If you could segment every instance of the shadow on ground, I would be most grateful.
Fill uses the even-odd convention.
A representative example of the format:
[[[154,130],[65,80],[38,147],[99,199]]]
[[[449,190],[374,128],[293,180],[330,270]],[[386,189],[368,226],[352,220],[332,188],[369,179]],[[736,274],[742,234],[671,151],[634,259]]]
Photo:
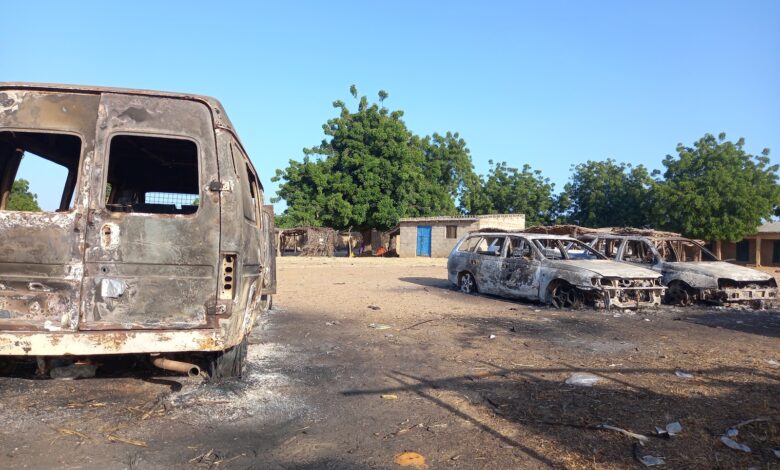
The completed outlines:
[[[641,455],[663,456],[672,468],[746,468],[752,465],[769,465],[776,462],[771,450],[780,445],[780,424],[777,419],[780,402],[780,377],[758,373],[762,380],[746,382],[757,371],[747,368],[724,367],[701,370],[693,381],[677,378],[671,368],[609,368],[584,370],[601,379],[593,388],[568,385],[562,379],[581,369],[565,364],[552,368],[500,368],[484,362],[490,369],[489,373],[433,379],[400,371],[392,371],[386,376],[399,385],[382,388],[344,390],[344,396],[379,394],[413,394],[444,410],[454,418],[467,421],[483,432],[520,451],[541,464],[551,466],[583,466],[590,461],[596,464],[612,464],[620,467],[637,466],[635,447],[636,439],[599,427],[606,424],[649,436],[646,444],[636,450]],[[730,426],[756,416],[765,416],[769,421],[759,421],[744,427],[737,439],[754,450],[748,454],[734,451],[721,445],[718,438]],[[684,432],[672,439],[654,436],[654,426],[662,426],[672,421],[681,421]]]
[[[749,310],[729,311],[718,310],[712,311],[710,310],[705,313],[700,313],[686,314],[682,316],[683,320],[688,322],[715,328],[720,328],[771,337],[780,338],[780,312],[775,310],[771,311],[753,311]]]

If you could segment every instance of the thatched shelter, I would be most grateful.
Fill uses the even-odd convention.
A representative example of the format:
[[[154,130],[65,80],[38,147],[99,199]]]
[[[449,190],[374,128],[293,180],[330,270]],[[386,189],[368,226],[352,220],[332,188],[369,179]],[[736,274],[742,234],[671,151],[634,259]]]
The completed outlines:
[[[324,256],[333,257],[335,249],[337,233],[333,228],[313,227],[296,227],[298,228],[282,229],[279,232],[279,239],[280,255],[319,256]]]

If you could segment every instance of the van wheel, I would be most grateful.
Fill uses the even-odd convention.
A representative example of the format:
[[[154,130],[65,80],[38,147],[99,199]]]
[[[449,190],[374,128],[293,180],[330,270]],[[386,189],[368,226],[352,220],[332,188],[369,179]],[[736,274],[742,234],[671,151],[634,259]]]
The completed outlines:
[[[238,378],[242,377],[244,370],[244,365],[248,347],[248,337],[244,337],[243,341],[237,345],[227,350],[215,353],[210,357],[208,367],[210,380],[217,382],[223,379],[230,378]]]
[[[471,273],[465,272],[460,275],[459,282],[459,287],[461,291],[466,294],[473,294],[477,292],[477,288],[476,283]]]
[[[565,282],[559,282],[554,286],[550,292],[550,298],[553,306],[559,309],[567,308],[580,309],[584,304],[585,298],[583,292],[570,284]]]
[[[268,294],[266,295],[262,295],[259,302],[259,307],[261,312],[266,312],[272,309],[273,305],[273,299],[272,295]]]

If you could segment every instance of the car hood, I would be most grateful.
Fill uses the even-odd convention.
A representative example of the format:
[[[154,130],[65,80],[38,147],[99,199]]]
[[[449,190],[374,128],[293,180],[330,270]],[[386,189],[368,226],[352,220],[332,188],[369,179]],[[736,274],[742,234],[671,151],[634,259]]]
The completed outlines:
[[[664,271],[670,271],[694,273],[705,276],[710,276],[714,278],[723,278],[738,281],[763,281],[771,279],[772,275],[753,269],[738,265],[720,261],[718,262],[670,262],[664,263],[663,267]]]
[[[655,278],[660,277],[660,274],[646,268],[625,263],[621,263],[610,260],[556,260],[550,262],[550,266],[557,268],[580,269],[590,271],[595,274],[605,277],[644,278]]]

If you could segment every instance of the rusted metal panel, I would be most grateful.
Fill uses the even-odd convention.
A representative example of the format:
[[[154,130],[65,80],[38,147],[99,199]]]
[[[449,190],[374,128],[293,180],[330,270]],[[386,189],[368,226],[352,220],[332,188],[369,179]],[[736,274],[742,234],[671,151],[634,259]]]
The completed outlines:
[[[219,256],[219,192],[209,190],[209,182],[219,181],[214,134],[209,109],[198,102],[103,93],[100,100],[99,130],[96,147],[98,155],[92,177],[92,191],[94,195],[89,206],[83,294],[84,313],[80,329],[99,329],[111,325],[129,329],[146,328],[194,328],[206,325],[207,307],[215,302]],[[111,140],[122,135],[148,135],[172,137],[192,140],[197,145],[199,172],[199,204],[194,214],[182,215],[112,212],[106,206],[106,178]],[[125,285],[124,293],[117,296],[104,296],[106,282],[116,282]]]
[[[0,329],[23,326],[27,328],[53,331],[77,329],[79,319],[79,293],[82,281],[85,220],[83,216],[88,198],[87,185],[94,157],[96,119],[99,97],[94,95],[5,89],[0,91],[0,131],[30,131],[77,136],[81,141],[80,166],[74,170],[78,176],[73,204],[64,212],[20,212],[0,211],[0,325]],[[0,160],[9,157],[2,154]]]
[[[218,351],[227,348],[225,340],[218,330],[206,329],[196,329],[194,330],[160,331],[118,331],[58,332],[0,331],[0,355],[34,356],[39,355],[55,356],[64,355],[83,356],[105,354],[149,353],[199,351]]]

